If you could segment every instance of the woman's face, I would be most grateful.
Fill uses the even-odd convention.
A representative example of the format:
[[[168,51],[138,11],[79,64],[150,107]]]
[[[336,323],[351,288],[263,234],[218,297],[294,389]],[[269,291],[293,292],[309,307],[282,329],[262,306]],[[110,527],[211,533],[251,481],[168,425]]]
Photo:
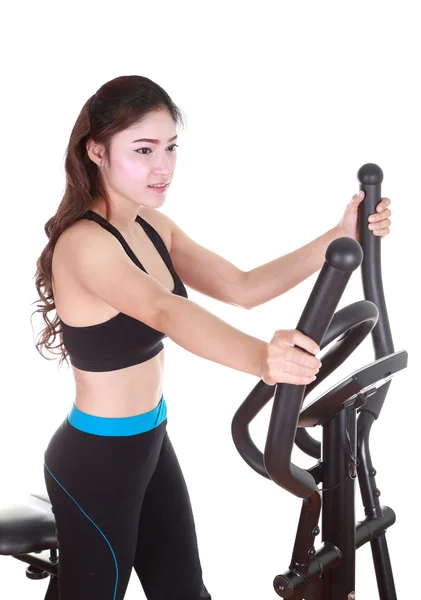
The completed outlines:
[[[100,166],[104,181],[111,195],[119,195],[125,197],[138,205],[154,207],[158,207],[163,204],[168,186],[162,191],[156,191],[149,186],[153,184],[166,183],[172,180],[176,163],[176,125],[171,115],[167,109],[161,109],[149,113],[140,124],[135,125],[113,136],[110,147],[110,163],[102,162]]]

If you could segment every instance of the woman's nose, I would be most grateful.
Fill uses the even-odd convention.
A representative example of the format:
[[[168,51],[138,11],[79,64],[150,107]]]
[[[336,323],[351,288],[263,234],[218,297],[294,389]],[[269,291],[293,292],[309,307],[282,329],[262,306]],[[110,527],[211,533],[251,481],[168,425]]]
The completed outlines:
[[[171,158],[166,154],[161,155],[158,152],[154,170],[157,172],[164,174],[170,174],[172,171],[172,165]]]

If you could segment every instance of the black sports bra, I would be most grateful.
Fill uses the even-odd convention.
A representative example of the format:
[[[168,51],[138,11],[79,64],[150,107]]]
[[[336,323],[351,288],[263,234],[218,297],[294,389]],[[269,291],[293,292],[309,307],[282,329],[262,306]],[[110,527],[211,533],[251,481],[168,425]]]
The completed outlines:
[[[103,323],[80,327],[67,325],[60,319],[62,329],[63,343],[67,351],[71,362],[76,368],[88,371],[109,371],[125,368],[149,360],[160,352],[164,347],[162,340],[167,336],[125,313],[120,312],[116,315]],[[158,232],[146,221],[137,214],[136,220],[151,240],[161,256],[172,275],[175,286],[172,293],[188,298],[187,291],[175,270],[166,246]],[[96,222],[111,233],[117,238],[132,261],[143,271],[147,272],[127,243],[122,234],[106,219],[92,210],[88,210],[82,217]]]

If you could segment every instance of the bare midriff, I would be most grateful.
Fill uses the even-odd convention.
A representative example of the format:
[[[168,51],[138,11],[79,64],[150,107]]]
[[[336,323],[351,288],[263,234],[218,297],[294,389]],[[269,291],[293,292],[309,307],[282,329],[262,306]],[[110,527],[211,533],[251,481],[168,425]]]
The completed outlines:
[[[144,362],[128,367],[112,371],[91,372],[79,369],[72,365],[76,388],[74,403],[78,409],[91,415],[107,417],[128,417],[151,411],[158,405],[163,393],[163,381],[165,353],[164,348],[159,354]],[[67,324],[71,326],[81,327],[103,322],[115,316],[118,311],[86,291],[70,274],[70,269],[66,268],[70,253],[66,245],[66,231],[57,242],[53,256],[54,297],[58,316]],[[172,290],[174,286],[173,277],[151,241],[141,227],[135,224],[132,232],[123,234],[127,242],[150,275]],[[153,209],[142,208],[138,213],[158,231],[169,251],[171,246],[171,233]],[[98,223],[89,223],[89,226],[98,227]],[[76,222],[72,227],[79,226]]]
[[[79,410],[96,416],[113,417],[123,417],[136,415],[152,410],[158,405],[163,393],[162,384],[164,368],[164,357],[165,349],[148,361],[122,369],[105,372],[89,372],[80,370],[72,365],[76,386],[76,392],[75,405]]]

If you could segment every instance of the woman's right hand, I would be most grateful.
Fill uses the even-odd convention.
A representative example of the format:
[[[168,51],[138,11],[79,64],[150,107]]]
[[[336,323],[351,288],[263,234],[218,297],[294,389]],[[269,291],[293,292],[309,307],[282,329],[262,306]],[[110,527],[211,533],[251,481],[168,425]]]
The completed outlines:
[[[316,379],[316,374],[319,370],[322,363],[314,355],[320,352],[320,348],[313,340],[297,330],[277,330],[272,339],[266,347],[261,364],[261,379],[268,385],[274,385],[278,383],[285,383],[299,385],[307,385]]]

